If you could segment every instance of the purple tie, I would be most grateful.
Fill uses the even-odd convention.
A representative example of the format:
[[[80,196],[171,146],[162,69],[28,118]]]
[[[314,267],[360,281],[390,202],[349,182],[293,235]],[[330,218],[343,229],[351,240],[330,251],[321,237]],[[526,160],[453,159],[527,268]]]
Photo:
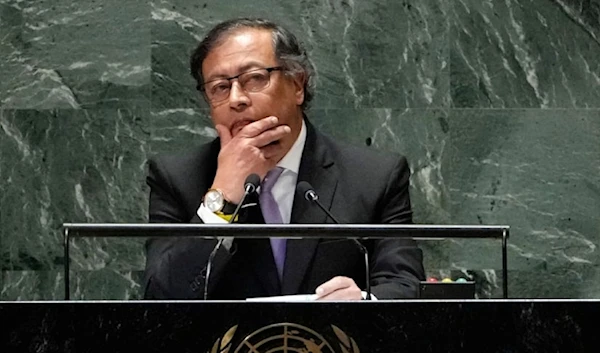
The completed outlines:
[[[280,167],[276,167],[268,172],[261,185],[259,201],[265,223],[270,224],[281,224],[283,223],[281,214],[277,203],[272,194],[272,188],[282,173],[284,169]],[[271,238],[270,240],[274,258],[280,281],[282,278],[286,252],[286,239],[278,238]]]

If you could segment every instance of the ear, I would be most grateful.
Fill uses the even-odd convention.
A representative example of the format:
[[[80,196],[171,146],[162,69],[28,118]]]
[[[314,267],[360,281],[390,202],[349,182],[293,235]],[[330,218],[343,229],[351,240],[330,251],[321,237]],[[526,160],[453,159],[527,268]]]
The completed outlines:
[[[302,105],[304,102],[304,97],[305,93],[304,90],[304,86],[306,78],[304,73],[300,73],[293,76],[294,92],[296,98],[296,102],[298,106]]]

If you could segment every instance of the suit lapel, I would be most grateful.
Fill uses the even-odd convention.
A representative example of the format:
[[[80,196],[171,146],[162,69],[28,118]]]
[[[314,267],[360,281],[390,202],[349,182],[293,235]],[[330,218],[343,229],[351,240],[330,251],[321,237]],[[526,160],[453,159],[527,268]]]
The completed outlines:
[[[319,196],[319,200],[326,208],[330,209],[337,185],[337,176],[332,167],[334,163],[326,144],[307,120],[306,119],[307,136],[299,170],[298,181],[306,181],[311,184]],[[298,293],[303,280],[311,263],[320,240],[315,237],[301,239],[288,239],[282,287],[282,295]],[[325,213],[315,205],[306,200],[303,195],[296,193],[294,199],[291,217],[291,224],[314,224],[331,223]]]

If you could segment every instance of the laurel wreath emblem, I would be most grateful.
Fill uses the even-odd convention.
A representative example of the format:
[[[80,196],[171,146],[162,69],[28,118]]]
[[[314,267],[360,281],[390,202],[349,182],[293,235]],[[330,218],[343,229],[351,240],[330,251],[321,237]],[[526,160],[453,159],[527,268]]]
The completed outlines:
[[[229,351],[232,345],[232,340],[236,330],[237,330],[238,325],[234,325],[236,326],[231,327],[224,335],[216,340],[211,350],[211,353],[229,353]]]
[[[336,326],[335,325],[331,325],[335,334],[338,338],[342,353],[361,353],[354,339],[346,334],[346,333]]]
[[[355,340],[338,327],[334,325],[331,325],[334,333],[337,338],[341,353],[360,353],[360,350]],[[238,324],[228,329],[224,335],[216,340],[210,352],[211,353],[230,353],[233,342],[233,338],[238,327]],[[306,347],[306,353],[321,353],[320,348],[316,345],[313,344]],[[293,331],[297,334],[299,331]]]

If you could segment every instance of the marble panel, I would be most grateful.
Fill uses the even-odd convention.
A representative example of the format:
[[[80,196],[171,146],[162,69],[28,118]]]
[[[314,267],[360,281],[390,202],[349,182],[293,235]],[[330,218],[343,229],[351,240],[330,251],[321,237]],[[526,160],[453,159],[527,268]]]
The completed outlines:
[[[147,146],[149,138],[149,113],[139,111],[106,109],[102,110],[0,110],[2,182],[5,186],[1,199],[2,271],[46,271],[61,270],[64,263],[61,225],[66,222],[147,222],[147,189],[145,185]],[[144,260],[143,248],[138,240],[118,239],[111,241],[104,239],[86,239],[74,242],[71,253],[71,260],[74,267],[87,270],[100,269],[110,265],[119,270],[119,260],[124,264],[134,264],[137,270],[143,268]],[[12,286],[14,282],[5,282],[4,286]]]
[[[67,108],[139,108],[150,104],[150,45],[149,6],[145,0],[105,0],[101,1],[87,0],[78,1],[60,0],[48,2],[29,0],[0,0],[0,50],[3,54],[0,63],[0,106],[4,108],[46,109]]]
[[[70,300],[132,300],[141,299],[143,295],[141,287],[143,271],[121,271],[105,268],[100,270],[88,271],[72,271],[70,277],[70,285],[71,289]],[[4,284],[0,293],[0,300],[18,301],[23,300],[33,301],[42,300],[61,300],[65,299],[64,284],[65,284],[63,271],[52,270],[44,271],[2,271],[2,277]]]
[[[516,279],[510,281],[513,295],[520,297],[600,297],[598,282],[600,258],[598,247],[600,243],[600,151],[600,110],[540,110],[534,109],[512,110],[451,110],[449,121],[451,146],[442,162],[451,201],[450,213],[452,223],[490,224],[507,224],[511,226],[511,237],[509,243],[509,268],[519,271]],[[486,246],[467,250],[453,255],[470,259],[471,264],[486,263],[491,249]]]
[[[62,271],[53,271],[38,270],[34,271],[2,271],[3,286],[0,295],[0,300],[19,301],[26,300],[30,301],[41,300],[60,300],[64,298],[64,277]]]
[[[584,108],[600,106],[600,45],[600,1],[528,0],[509,0],[505,1],[485,0],[457,0],[450,2],[450,73],[452,105],[456,107],[525,108]]]
[[[292,2],[268,1],[245,3],[212,0],[201,3],[187,0],[152,1],[152,72],[153,94],[152,105],[153,109],[207,107],[194,90],[195,84],[189,74],[189,54],[212,26],[223,20],[236,17],[263,17],[285,25],[303,41],[317,68],[317,86],[320,93],[312,105],[319,108],[372,107],[400,108],[407,107],[443,107],[449,105],[449,91],[447,2],[433,1],[379,1],[359,2],[335,1],[331,2],[311,1]]]
[[[190,149],[213,140],[218,135],[212,123],[207,109],[181,108],[177,109],[154,110],[151,112],[152,126],[150,148],[152,155],[176,153],[184,153]]]

